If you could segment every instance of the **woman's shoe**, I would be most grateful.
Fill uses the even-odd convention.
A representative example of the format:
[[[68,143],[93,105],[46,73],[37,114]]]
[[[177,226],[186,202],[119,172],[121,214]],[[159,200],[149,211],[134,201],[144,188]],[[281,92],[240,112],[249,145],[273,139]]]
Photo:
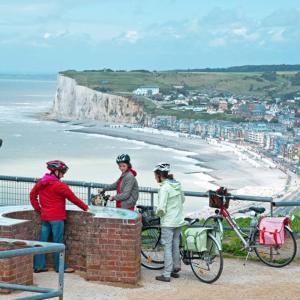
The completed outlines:
[[[157,279],[155,280],[166,282],[170,282],[170,277],[166,277],[163,275],[158,276],[154,277]]]
[[[41,269],[34,269],[34,273],[37,273],[48,272],[48,269],[47,268],[43,268]]]
[[[76,271],[72,268],[66,268],[64,271],[64,273],[73,273]]]
[[[177,274],[176,272],[172,272],[171,275],[171,277],[175,278],[179,278],[180,276],[177,271]]]

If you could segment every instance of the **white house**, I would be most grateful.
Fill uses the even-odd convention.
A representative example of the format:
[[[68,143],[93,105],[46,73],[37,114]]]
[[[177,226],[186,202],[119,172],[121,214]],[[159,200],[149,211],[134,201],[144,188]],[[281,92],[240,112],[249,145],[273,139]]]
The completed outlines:
[[[143,96],[151,95],[155,95],[159,94],[159,87],[154,85],[150,85],[152,86],[142,86],[133,91],[133,94],[138,95],[145,95]]]

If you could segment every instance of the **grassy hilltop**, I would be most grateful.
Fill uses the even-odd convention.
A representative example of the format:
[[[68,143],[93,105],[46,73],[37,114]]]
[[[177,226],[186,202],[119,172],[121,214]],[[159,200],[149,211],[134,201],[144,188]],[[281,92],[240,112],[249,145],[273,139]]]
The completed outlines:
[[[295,72],[279,72],[275,73],[251,72],[207,72],[169,71],[159,72],[137,71],[124,72],[120,71],[77,71],[69,70],[60,73],[64,75],[75,79],[81,85],[87,86],[93,89],[119,93],[129,93],[138,87],[144,85],[158,85],[163,92],[167,92],[172,89],[174,85],[182,85],[189,90],[214,90],[220,92],[229,92],[238,95],[249,95],[261,97],[264,96],[277,96],[300,91],[300,85],[292,84],[293,80],[297,73]]]
[[[184,91],[195,91],[212,95],[228,93],[238,97],[245,96],[255,96],[262,100],[266,99],[270,100],[276,97],[286,98],[300,91],[300,72],[295,70],[300,70],[300,66],[292,65],[293,68],[278,66],[250,66],[238,67],[225,69],[185,70],[181,70],[153,72],[144,70],[128,71],[113,71],[109,69],[80,71],[70,70],[59,73],[76,80],[78,84],[103,92],[127,95],[132,97],[132,91],[141,86],[146,85],[158,85],[162,94],[169,94],[175,91],[174,86],[183,86]],[[238,122],[243,120],[236,116],[226,113],[210,115],[204,112],[182,111],[171,110],[169,105],[162,105],[148,98],[140,96],[133,99],[143,104],[146,112],[152,115],[174,115],[179,118],[198,119],[216,119],[236,121]]]

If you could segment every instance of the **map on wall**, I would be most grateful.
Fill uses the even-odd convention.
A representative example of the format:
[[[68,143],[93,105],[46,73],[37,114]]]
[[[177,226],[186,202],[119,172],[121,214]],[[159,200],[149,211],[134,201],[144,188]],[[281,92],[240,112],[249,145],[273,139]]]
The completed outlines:
[[[90,206],[90,212],[96,216],[94,217],[103,218],[107,218],[126,219],[136,219],[138,216],[139,215],[135,212],[130,210],[124,209],[114,208],[106,207],[102,207]]]

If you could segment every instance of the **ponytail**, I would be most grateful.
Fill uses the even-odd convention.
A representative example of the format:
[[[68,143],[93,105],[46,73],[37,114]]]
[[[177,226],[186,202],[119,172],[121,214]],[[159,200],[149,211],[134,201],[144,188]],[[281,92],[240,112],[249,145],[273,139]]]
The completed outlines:
[[[174,180],[174,175],[172,174],[168,174],[167,177],[167,179]]]
[[[154,173],[158,175],[160,177],[171,180],[174,180],[174,175],[172,174],[170,174],[166,171],[162,171],[156,170]]]

